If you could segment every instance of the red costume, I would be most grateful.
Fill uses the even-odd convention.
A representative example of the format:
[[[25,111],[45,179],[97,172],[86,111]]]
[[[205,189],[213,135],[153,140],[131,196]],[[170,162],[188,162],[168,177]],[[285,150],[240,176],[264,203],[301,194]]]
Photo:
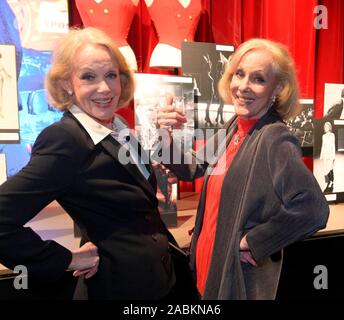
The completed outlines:
[[[100,29],[104,31],[113,38],[117,46],[127,46],[128,44],[126,40],[130,29],[131,24],[137,8],[131,0],[76,0],[76,4],[84,26],[92,26]]]
[[[155,0],[148,8],[151,18],[153,21],[158,34],[160,43],[168,44],[179,49],[181,48],[182,41],[193,41],[196,30],[202,9],[201,0],[191,0],[189,5],[185,8],[178,0]]]

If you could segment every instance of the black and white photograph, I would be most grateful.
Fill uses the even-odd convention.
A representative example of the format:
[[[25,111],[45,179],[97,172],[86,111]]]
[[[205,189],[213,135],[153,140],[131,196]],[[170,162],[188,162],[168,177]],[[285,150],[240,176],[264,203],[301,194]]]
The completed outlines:
[[[226,64],[234,51],[234,45],[223,45],[211,43],[191,42],[186,42],[182,44],[182,73],[186,76],[192,76],[193,80],[195,97],[195,128],[211,128],[215,129],[219,128],[234,115],[234,110],[233,106],[224,103],[219,95],[217,87],[219,81],[225,69]]]
[[[7,174],[6,159],[6,155],[2,153],[0,153],[0,185],[6,181],[7,179]]]
[[[155,150],[158,143],[159,136],[157,126],[157,112],[160,106],[165,104],[166,95],[173,95],[173,105],[183,111],[188,121],[184,124],[182,128],[173,132],[174,138],[182,139],[191,149],[194,135],[194,106],[193,83],[191,77],[161,75],[155,74],[142,74],[138,73],[136,76],[136,88],[134,96],[135,114],[135,130],[138,137],[139,141],[145,150]]]
[[[17,87],[16,70],[16,60],[15,45],[0,45],[0,143],[13,142],[19,142],[19,124]]]
[[[324,117],[328,120],[344,119],[344,84],[325,83],[324,98]]]
[[[300,113],[295,117],[287,121],[286,123],[292,133],[293,133],[297,136],[300,142],[304,156],[312,156],[313,150],[312,151],[313,145],[313,135],[314,127],[313,123],[314,111],[314,99],[300,99],[300,104],[302,105],[302,109]]]
[[[344,193],[344,120],[329,120],[324,118],[322,119],[314,119],[314,157],[313,172],[319,184],[325,195],[336,195]],[[327,196],[328,200],[338,201],[341,197],[335,197]]]
[[[192,77],[172,76],[153,74],[142,74],[138,73],[136,76],[136,88],[134,96],[135,120],[135,130],[139,141],[142,146],[148,153],[152,153],[157,148],[159,141],[159,134],[157,126],[157,114],[159,107],[165,104],[166,95],[171,94],[174,98],[173,105],[182,110],[188,120],[180,130],[173,130],[174,139],[178,139],[183,140],[187,148],[192,148],[194,137],[194,107],[193,84]],[[177,226],[177,209],[176,202],[178,194],[178,181],[175,175],[161,164],[153,162],[153,166],[157,179],[157,187],[158,185],[157,197],[159,200],[159,210],[163,219],[167,226]]]

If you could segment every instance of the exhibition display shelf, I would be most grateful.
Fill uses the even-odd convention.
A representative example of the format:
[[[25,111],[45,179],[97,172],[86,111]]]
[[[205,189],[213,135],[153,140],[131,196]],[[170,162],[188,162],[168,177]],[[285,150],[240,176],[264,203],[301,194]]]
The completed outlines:
[[[63,209],[59,206],[57,202],[52,202],[26,225],[33,229],[45,240],[52,239],[70,249],[74,249],[79,247],[80,238],[74,236],[74,227],[73,222]],[[199,193],[186,192],[180,194],[180,199],[177,203],[178,212],[177,217],[177,227],[169,228],[179,244],[183,248],[188,248],[191,238],[190,232],[194,226],[196,209],[199,197]],[[332,235],[344,234],[344,203],[330,205],[330,216],[326,228],[319,231],[312,237],[320,237]],[[0,264],[0,279],[6,277],[11,271]]]

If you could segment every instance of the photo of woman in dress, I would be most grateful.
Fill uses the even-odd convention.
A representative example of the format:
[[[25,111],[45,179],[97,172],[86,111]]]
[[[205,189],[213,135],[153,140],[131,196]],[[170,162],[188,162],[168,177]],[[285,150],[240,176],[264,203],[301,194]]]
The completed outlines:
[[[322,143],[320,157],[321,162],[322,160],[324,174],[327,185],[325,189],[324,188],[324,193],[329,193],[333,192],[334,182],[334,174],[333,172],[334,168],[336,148],[335,147],[335,135],[332,131],[332,125],[330,121],[326,121],[324,125],[324,133],[322,136]]]

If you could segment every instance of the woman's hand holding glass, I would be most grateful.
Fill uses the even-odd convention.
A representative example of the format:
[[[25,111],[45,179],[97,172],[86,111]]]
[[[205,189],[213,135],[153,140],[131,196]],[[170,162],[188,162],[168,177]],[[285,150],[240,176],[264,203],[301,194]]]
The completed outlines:
[[[164,130],[164,132],[159,132],[162,138],[161,143],[164,148],[168,147],[171,143],[172,129],[180,129],[187,121],[185,116],[183,110],[176,107],[171,94],[167,94],[165,97],[165,104],[159,107],[157,115],[157,120],[158,128]]]
[[[157,116],[157,120],[159,128],[166,129],[180,129],[187,121],[187,120],[182,109],[176,107],[173,100],[173,96],[169,94],[167,94],[165,98],[165,105],[161,106],[158,111]]]

